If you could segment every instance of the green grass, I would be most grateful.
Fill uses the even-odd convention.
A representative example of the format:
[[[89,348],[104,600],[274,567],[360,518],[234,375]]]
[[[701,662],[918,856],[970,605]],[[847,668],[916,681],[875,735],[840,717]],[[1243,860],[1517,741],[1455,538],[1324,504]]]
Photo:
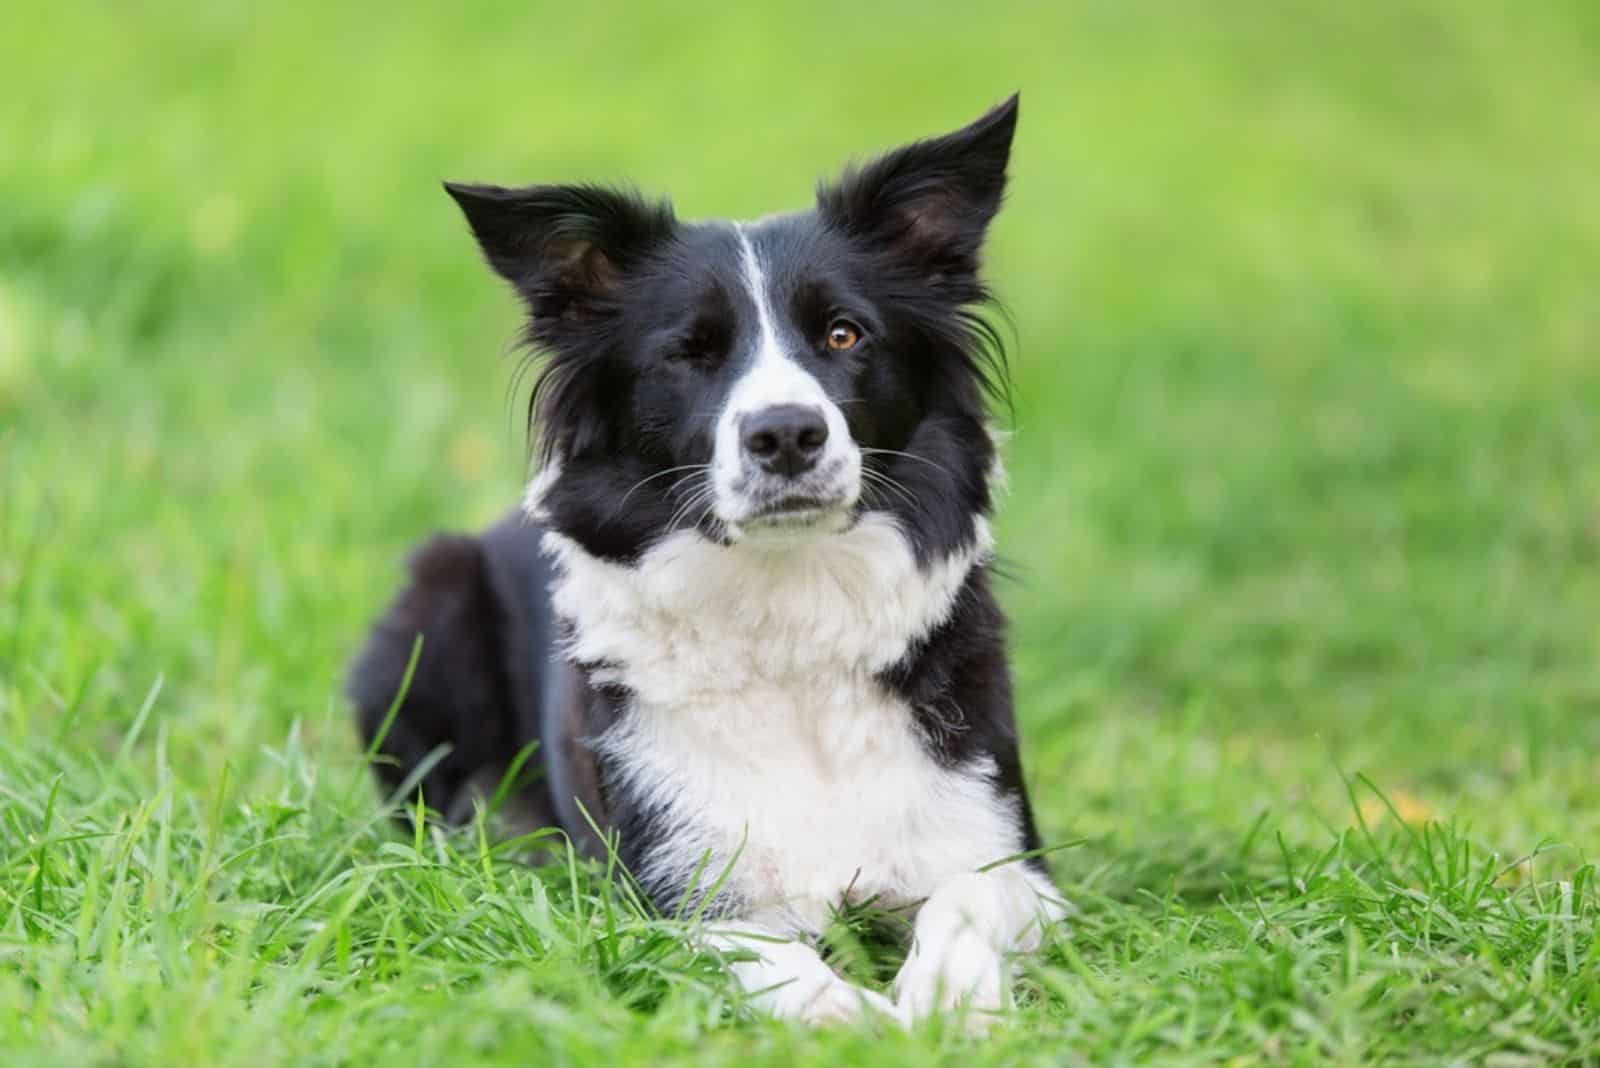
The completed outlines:
[[[909,2],[633,12],[621,5],[308,5],[24,3],[0,37],[0,1050],[5,1064],[549,1064],[1600,1063],[1600,202],[1600,8],[1592,3],[1069,3],[990,10]],[[682,213],[747,215],[804,203],[814,177],[851,155],[962,123],[1016,86],[1024,93],[1013,197],[995,232],[991,270],[1016,322],[1018,399],[1001,544],[1020,580],[1008,585],[1028,775],[1059,880],[1080,914],[1027,973],[1015,1022],[976,1044],[946,1033],[809,1032],[749,1018],[719,971],[592,870],[531,869],[486,836],[395,833],[369,787],[338,691],[341,666],[397,578],[405,545],[433,527],[481,524],[515,498],[523,472],[517,402],[507,401],[515,307],[483,269],[438,179],[628,178],[674,195]]]

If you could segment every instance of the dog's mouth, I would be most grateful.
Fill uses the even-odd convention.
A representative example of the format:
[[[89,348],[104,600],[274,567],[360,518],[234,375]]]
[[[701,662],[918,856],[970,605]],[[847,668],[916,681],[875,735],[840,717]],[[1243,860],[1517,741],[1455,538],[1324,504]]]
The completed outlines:
[[[737,542],[753,536],[786,542],[842,532],[853,526],[859,493],[858,475],[848,462],[838,462],[799,478],[776,478],[748,472],[725,488],[718,486],[717,516],[728,539]]]
[[[787,493],[764,502],[730,527],[730,532],[738,539],[749,537],[765,537],[783,540],[793,537],[840,532],[851,525],[853,513],[853,498],[847,494],[824,496],[806,493]]]
[[[762,506],[745,518],[739,525],[746,533],[802,533],[814,530],[837,529],[847,523],[850,503],[844,496],[828,498],[800,494],[782,496]]]
[[[747,518],[746,523],[768,522],[783,523],[803,522],[819,514],[840,509],[844,504],[843,497],[825,498],[807,494],[790,494],[782,497],[759,508]]]

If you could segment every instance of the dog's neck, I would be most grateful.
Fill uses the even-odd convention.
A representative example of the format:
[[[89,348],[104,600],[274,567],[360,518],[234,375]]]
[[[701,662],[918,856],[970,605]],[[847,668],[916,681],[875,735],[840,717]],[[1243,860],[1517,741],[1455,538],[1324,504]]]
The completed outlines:
[[[988,522],[977,518],[971,543],[921,566],[895,518],[869,511],[848,531],[780,544],[717,544],[691,530],[671,534],[631,565],[599,560],[561,532],[547,531],[543,544],[557,566],[552,595],[555,611],[570,627],[567,656],[600,676],[635,687],[646,680],[652,701],[705,700],[708,690],[730,692],[755,682],[774,682],[815,672],[885,672],[947,618],[974,568],[985,566],[993,549]]]

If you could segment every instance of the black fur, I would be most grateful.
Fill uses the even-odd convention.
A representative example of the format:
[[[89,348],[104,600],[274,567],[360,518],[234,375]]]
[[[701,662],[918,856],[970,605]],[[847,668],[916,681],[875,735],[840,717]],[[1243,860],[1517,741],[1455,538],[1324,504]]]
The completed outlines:
[[[1005,652],[1005,617],[993,594],[987,572],[979,570],[968,579],[951,617],[905,658],[882,676],[882,683],[900,695],[913,709],[930,750],[947,766],[961,765],[982,754],[995,760],[1000,791],[1014,798],[1023,824],[1024,849],[1032,853],[1041,847],[1022,775],[1018,739],[1012,709],[1012,691],[1009,665]],[[1044,862],[1036,852],[1028,862],[1043,871]]]
[[[351,668],[348,687],[362,733],[369,744],[384,729],[419,636],[422,642],[411,681],[381,743],[373,771],[387,789],[394,790],[432,755],[443,753],[419,784],[429,805],[456,820],[470,815],[475,795],[487,800],[522,747],[539,739],[540,696],[551,667],[539,651],[549,648],[552,634],[548,603],[539,593],[548,583],[548,566],[538,548],[538,532],[516,514],[477,537],[438,535],[414,552],[410,564],[410,580],[375,627]],[[543,782],[523,782],[516,794],[516,821],[536,826],[555,825],[556,809]]]

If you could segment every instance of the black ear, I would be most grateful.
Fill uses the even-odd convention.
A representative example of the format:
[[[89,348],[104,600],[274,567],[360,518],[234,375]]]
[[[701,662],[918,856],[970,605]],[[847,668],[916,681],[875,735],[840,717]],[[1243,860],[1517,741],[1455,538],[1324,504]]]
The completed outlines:
[[[669,238],[676,223],[669,203],[645,201],[637,195],[591,186],[535,186],[516,188],[446,182],[444,186],[463,211],[491,267],[514,286],[530,306],[536,319],[584,315],[603,309],[620,288],[623,274],[653,247]]]
[[[967,127],[946,135],[905,145],[858,168],[848,169],[836,183],[818,188],[817,206],[824,217],[854,234],[882,243],[897,255],[939,273],[974,274],[986,228],[1000,206],[1020,98],[1015,94]]]

